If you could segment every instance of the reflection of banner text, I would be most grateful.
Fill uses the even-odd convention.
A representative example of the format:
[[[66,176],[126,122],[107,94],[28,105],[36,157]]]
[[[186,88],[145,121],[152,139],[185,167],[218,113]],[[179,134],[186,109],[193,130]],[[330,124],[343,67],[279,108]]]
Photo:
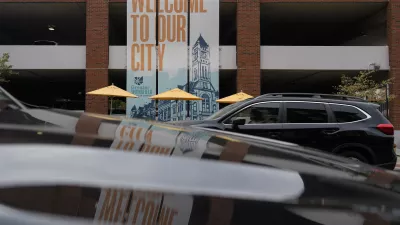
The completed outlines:
[[[125,198],[125,202],[131,193],[128,191],[122,190],[118,190],[106,189],[105,192],[105,196],[100,213],[100,215],[98,219],[100,221],[104,221],[115,222],[123,220],[123,218],[126,208],[126,204],[122,204]]]
[[[141,127],[137,128],[134,126],[122,126],[119,133],[119,141],[115,149],[116,150],[131,151],[134,149],[135,145],[136,142],[141,143],[140,137],[143,130]],[[152,134],[153,132],[154,131],[150,130],[146,132],[145,136],[145,140],[142,147],[142,151],[141,152],[157,154],[164,155],[170,155],[171,151],[172,151],[172,147],[166,147],[152,144]]]
[[[127,219],[129,224],[154,224],[158,214],[160,214],[158,221],[160,225],[168,225],[172,224],[178,211],[169,207],[164,205],[160,208],[162,194],[156,193],[141,192],[116,189],[106,189],[102,191],[98,207],[99,214],[96,213],[96,220],[107,222],[121,222]],[[128,125],[121,125],[116,132],[116,139],[113,145],[115,150],[132,151],[137,151],[154,154],[169,156],[172,152],[173,146],[165,146],[157,145],[152,143],[153,130],[148,130],[138,126]],[[131,196],[128,218],[125,218],[125,213],[128,208],[128,198]]]
[[[162,194],[155,193],[141,192],[132,192],[132,199],[129,217],[128,224],[133,224],[152,225],[156,224],[163,225],[171,225],[179,212],[175,209],[162,204],[160,209]]]
[[[136,191],[116,190],[107,189],[106,194],[100,214],[99,221],[112,222],[123,221],[123,217],[125,217],[125,213],[128,208],[128,205],[123,203],[124,198],[131,195],[131,200],[128,217],[127,224],[131,224],[152,225],[156,224],[163,225],[171,225],[178,214],[178,210],[165,205],[161,206],[162,193],[153,193]]]

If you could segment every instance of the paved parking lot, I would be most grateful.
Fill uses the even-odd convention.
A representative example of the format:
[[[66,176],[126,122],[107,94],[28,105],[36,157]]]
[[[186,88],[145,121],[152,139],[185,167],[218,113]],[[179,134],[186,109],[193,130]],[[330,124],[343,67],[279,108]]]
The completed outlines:
[[[400,171],[400,157],[398,157],[396,166],[395,170],[398,171]]]
[[[400,171],[400,149],[396,149],[397,158],[397,162],[395,170]]]
[[[400,149],[398,148],[396,148],[397,162],[395,170],[400,171]]]

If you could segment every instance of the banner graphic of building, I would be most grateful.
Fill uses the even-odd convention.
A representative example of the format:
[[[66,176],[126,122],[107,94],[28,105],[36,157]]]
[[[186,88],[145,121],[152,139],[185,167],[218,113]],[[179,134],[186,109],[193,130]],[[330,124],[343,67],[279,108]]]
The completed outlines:
[[[201,120],[218,111],[219,83],[219,0],[191,0],[190,8],[186,1],[168,1],[168,5],[164,0],[160,0],[158,15],[156,15],[154,1],[143,1],[143,5],[138,3],[141,1],[128,0],[127,24],[128,28],[127,47],[127,90],[140,97],[138,99],[127,99],[127,116],[132,118],[149,119],[155,119],[156,113],[156,102],[149,99],[149,97],[156,94],[156,87],[158,82],[157,94],[176,88],[179,88],[204,99],[200,101],[177,101],[171,100],[158,102],[158,121],[173,121],[189,119],[194,120]],[[155,37],[158,30],[158,41]],[[187,104],[189,104],[189,112],[187,112]],[[158,19],[158,27],[155,26]],[[147,7],[147,3],[152,4]]]

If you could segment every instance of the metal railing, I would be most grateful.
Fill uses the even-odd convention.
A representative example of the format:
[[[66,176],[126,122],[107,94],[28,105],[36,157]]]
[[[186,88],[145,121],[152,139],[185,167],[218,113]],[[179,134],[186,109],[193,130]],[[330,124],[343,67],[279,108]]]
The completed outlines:
[[[389,97],[390,95],[389,90],[389,86],[387,83],[385,86],[384,84],[381,88],[385,89],[385,101],[383,102],[378,102],[370,101],[379,105],[378,109],[388,120],[389,118],[390,113],[389,110]],[[365,97],[366,100],[369,100],[367,99],[369,98]]]

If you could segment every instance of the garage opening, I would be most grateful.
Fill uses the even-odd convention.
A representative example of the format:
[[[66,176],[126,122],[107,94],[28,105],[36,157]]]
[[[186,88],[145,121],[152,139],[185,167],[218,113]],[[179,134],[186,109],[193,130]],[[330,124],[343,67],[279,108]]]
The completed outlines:
[[[85,45],[86,41],[86,3],[38,3],[0,3],[0,45]]]
[[[261,4],[261,45],[292,46],[334,46],[347,45],[374,46],[387,45],[386,22],[386,11],[387,3],[383,2],[357,3],[353,1],[346,3],[267,3]]]
[[[9,79],[9,82],[2,84],[2,87],[19,100],[29,105],[75,110],[84,110],[85,106],[85,70],[15,70],[18,74]]]
[[[342,75],[353,77],[359,74],[359,71],[316,71],[294,70],[262,70],[261,75],[261,94],[289,92],[298,93],[318,93],[331,94],[336,93],[336,87],[340,84]],[[372,74],[372,79],[376,81],[381,81],[387,79],[389,75],[388,71],[378,71]]]

